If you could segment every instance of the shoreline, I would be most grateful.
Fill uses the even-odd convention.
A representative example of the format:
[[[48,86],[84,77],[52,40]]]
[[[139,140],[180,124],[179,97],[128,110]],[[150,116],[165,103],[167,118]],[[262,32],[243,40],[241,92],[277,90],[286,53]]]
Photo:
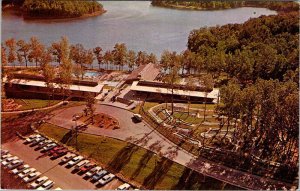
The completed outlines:
[[[107,10],[100,10],[102,11],[97,11],[93,13],[85,14],[81,16],[77,17],[63,17],[59,18],[51,17],[32,17],[23,15],[23,19],[26,21],[47,21],[54,22],[59,21],[57,22],[62,21],[70,21],[75,20],[88,18],[93,17],[99,16],[107,12]]]

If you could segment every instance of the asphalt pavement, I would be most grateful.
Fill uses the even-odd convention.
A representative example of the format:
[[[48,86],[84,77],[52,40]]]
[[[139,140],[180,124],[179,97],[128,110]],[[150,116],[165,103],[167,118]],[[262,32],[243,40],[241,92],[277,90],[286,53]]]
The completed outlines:
[[[105,186],[99,188],[88,180],[83,179],[82,174],[81,176],[76,173],[75,174],[71,173],[73,167],[69,169],[65,168],[65,164],[63,165],[58,164],[61,158],[55,160],[51,160],[49,156],[43,156],[43,153],[34,150],[35,147],[31,147],[23,144],[23,140],[18,140],[13,142],[2,145],[2,149],[6,149],[10,151],[10,153],[18,157],[24,161],[24,163],[29,165],[34,168],[38,171],[42,173],[40,176],[47,176],[51,180],[55,182],[53,189],[57,187],[64,189],[78,189],[82,190],[97,189],[105,190],[118,188],[117,187],[123,183],[116,178]]]

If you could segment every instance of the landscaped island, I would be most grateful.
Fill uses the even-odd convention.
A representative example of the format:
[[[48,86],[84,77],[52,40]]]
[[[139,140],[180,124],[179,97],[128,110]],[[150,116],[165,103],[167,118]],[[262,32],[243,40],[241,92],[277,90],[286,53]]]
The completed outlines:
[[[5,1],[2,3],[3,7],[11,7],[16,9],[21,14],[22,14],[24,19],[59,19],[80,18],[100,15],[106,12],[101,4],[95,1],[73,1],[43,0],[35,1],[37,0],[21,0],[17,1]]]
[[[298,10],[298,4],[294,2],[283,2],[261,1],[202,1],[200,0],[196,1],[192,1],[170,0],[152,0],[152,5],[154,6],[158,6],[172,8],[180,9],[195,10],[218,10],[235,8],[242,7],[262,7],[267,8],[281,12],[289,11]]]

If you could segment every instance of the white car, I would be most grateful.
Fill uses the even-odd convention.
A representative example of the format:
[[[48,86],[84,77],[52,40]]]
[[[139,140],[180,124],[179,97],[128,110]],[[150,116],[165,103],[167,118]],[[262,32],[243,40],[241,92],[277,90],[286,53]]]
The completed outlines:
[[[103,169],[101,168],[103,167],[96,166],[98,167],[95,167],[89,171],[85,174],[86,175],[84,176],[89,178],[93,176],[93,175]]]
[[[7,166],[8,165],[13,161],[19,159],[17,156],[12,156],[14,157],[10,157],[1,162],[3,166]]]
[[[22,179],[29,174],[34,172],[37,170],[34,168],[30,168],[28,169],[27,169],[23,171],[18,174],[18,177],[22,178]]]
[[[127,190],[131,187],[130,184],[126,183],[125,183],[121,185],[115,190]]]
[[[31,188],[34,189],[35,189],[40,186],[46,181],[48,180],[48,177],[46,176],[42,176],[44,177],[41,177],[36,180],[32,183],[30,185]]]
[[[18,167],[12,170],[13,175],[14,174],[16,174],[20,173],[20,172],[25,170],[29,168],[30,166],[27,164],[19,166]]]
[[[37,138],[41,137],[41,135],[37,134],[33,134],[35,135],[31,135],[27,138],[26,138],[24,143],[26,144],[30,143],[36,139]]]
[[[78,163],[82,160],[83,160],[83,157],[81,156],[76,156],[78,157],[74,157],[71,161],[68,162],[66,166],[71,167]]]
[[[77,170],[81,169],[79,168],[82,167],[84,165],[88,164],[89,163],[91,162],[88,160],[84,160],[82,161],[77,164],[76,164],[74,168]]]
[[[69,162],[72,158],[76,157],[76,155],[72,153],[68,153],[65,157],[64,155],[64,158],[61,159],[60,163],[64,163]]]
[[[114,180],[112,179],[116,176],[115,175],[110,173],[110,174],[105,175],[103,178],[98,181],[99,184],[104,185],[111,181],[112,180]]]
[[[24,163],[23,160],[20,160],[19,159],[12,161],[8,166],[7,165],[8,169],[10,169],[10,170],[15,168],[23,164]]]
[[[49,143],[51,144],[47,144],[47,145],[43,147],[42,151],[47,151],[55,147],[56,146],[58,145],[55,143]]]
[[[11,157],[12,157],[12,155],[8,153],[9,154],[3,155],[2,154],[1,159],[5,159]]]
[[[41,186],[36,189],[38,190],[46,190],[51,188],[54,184],[54,182],[50,180],[47,181],[41,185]]]
[[[23,178],[23,181],[26,183],[30,182],[38,178],[41,174],[40,172],[35,172],[31,173],[27,176]]]

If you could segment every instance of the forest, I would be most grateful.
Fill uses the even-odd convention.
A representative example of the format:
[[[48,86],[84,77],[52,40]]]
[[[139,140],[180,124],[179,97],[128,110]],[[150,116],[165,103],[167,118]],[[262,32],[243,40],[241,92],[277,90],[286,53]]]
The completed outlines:
[[[96,1],[79,1],[73,0],[69,1],[51,0],[19,0],[15,1],[6,1],[2,2],[2,6],[10,3],[17,7],[20,7],[24,18],[73,18],[91,14],[96,13],[100,13],[100,14],[104,12],[103,6]]]
[[[184,1],[176,0],[152,0],[152,5],[173,8],[184,9],[205,10],[215,10],[228,9],[242,7],[260,7],[267,8],[281,12],[291,11],[295,11],[299,10],[299,5],[296,3],[292,1],[286,1],[282,2],[278,1],[217,1],[195,0],[188,0],[190,1],[182,0]]]

